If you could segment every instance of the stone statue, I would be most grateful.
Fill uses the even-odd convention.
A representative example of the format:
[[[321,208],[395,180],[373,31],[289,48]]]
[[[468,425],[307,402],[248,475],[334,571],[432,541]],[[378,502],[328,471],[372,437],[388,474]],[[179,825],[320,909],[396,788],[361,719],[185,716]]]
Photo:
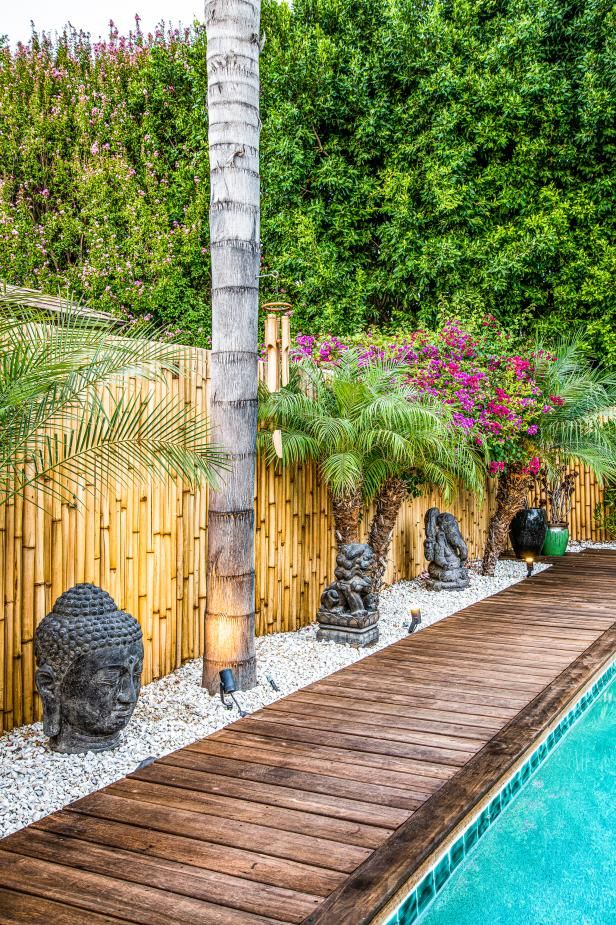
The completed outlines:
[[[461,534],[457,520],[451,513],[440,513],[439,508],[431,507],[425,515],[425,528],[424,555],[429,562],[428,571],[430,577],[429,586],[432,590],[461,590],[469,586],[470,582],[468,573],[464,565],[468,558],[467,546]]]
[[[317,639],[346,643],[356,646],[367,646],[378,640],[378,597],[373,591],[373,571],[375,560],[373,549],[367,544],[353,543],[342,546],[337,555],[335,574],[336,581],[329,585],[323,592],[317,618],[319,625]]]
[[[35,633],[36,685],[43,703],[45,733],[50,737],[50,748],[65,753],[78,753],[111,749],[119,744],[120,733],[130,720],[139,695],[143,656],[142,632],[138,623],[131,615],[118,610],[111,596],[93,584],[79,584],[60,596],[49,614],[42,620]]]

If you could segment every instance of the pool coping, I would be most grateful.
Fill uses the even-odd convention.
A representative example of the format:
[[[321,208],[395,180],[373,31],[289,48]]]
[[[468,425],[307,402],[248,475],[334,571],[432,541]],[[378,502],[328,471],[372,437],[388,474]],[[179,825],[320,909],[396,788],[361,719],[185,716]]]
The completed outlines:
[[[453,845],[475,817],[481,814],[505,783],[550,734],[572,707],[606,671],[616,652],[616,623],[614,623],[552,682],[511,720],[453,777],[448,781],[393,833],[390,839],[359,867],[340,888],[330,895],[321,906],[304,921],[305,925],[379,925],[386,923],[443,855],[446,849]]]

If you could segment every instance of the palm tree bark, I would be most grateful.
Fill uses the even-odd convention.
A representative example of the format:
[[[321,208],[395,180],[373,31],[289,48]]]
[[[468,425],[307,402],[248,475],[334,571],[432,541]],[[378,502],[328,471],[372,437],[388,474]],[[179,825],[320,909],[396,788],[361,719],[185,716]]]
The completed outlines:
[[[350,543],[359,542],[360,521],[363,503],[360,491],[337,497],[331,496],[331,500],[334,519],[337,547]]]
[[[482,564],[482,574],[486,576],[493,576],[495,572],[495,566],[507,543],[509,527],[514,516],[526,506],[531,479],[527,473],[509,471],[500,477],[496,497],[496,509],[490,520]]]
[[[377,496],[375,510],[370,529],[368,541],[375,554],[375,566],[373,574],[373,583],[374,591],[378,593],[382,589],[383,580],[387,565],[393,532],[401,506],[406,495],[406,487],[403,481],[397,477],[393,477],[386,480]]]
[[[259,113],[259,54],[260,2],[256,0],[205,0],[207,47],[210,184],[210,241],[212,272],[212,336],[210,413],[213,440],[228,451],[231,470],[220,487],[209,494],[207,588],[203,684],[212,693],[218,689],[220,668],[232,667],[241,690],[256,685],[255,626],[254,505],[257,410],[258,281],[260,248]]]

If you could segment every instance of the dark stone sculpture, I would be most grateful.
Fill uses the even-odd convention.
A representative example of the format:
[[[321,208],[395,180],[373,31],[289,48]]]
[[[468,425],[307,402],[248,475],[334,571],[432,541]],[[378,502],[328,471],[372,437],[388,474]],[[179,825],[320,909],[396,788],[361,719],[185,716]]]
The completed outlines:
[[[118,746],[121,731],[130,720],[139,695],[143,656],[142,632],[138,622],[129,614],[118,610],[111,596],[93,584],[79,584],[60,596],[49,614],[42,620],[35,633],[36,685],[43,703],[45,732],[50,738],[50,747],[58,752],[71,753],[106,750]]]
[[[426,537],[424,543],[424,555],[429,562],[428,571],[430,577],[429,586],[432,590],[462,590],[470,585],[469,575],[464,565],[468,558],[467,546],[462,536],[456,518],[450,513],[440,513],[439,508],[433,507],[428,510],[425,516],[425,525]]]
[[[323,592],[317,618],[319,625],[317,640],[327,640],[359,646],[367,646],[377,641],[379,633],[378,628],[378,596],[372,591],[373,583],[372,575],[375,561],[373,549],[367,544],[352,543],[342,546],[338,552],[335,573],[336,581],[329,585]]]

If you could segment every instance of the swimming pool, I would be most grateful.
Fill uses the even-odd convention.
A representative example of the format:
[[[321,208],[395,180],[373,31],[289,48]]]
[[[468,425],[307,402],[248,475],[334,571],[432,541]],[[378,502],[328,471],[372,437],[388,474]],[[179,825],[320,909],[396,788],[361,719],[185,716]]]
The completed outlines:
[[[535,750],[516,774],[461,834],[389,920],[388,925],[606,925],[616,925],[616,665],[612,665]]]

